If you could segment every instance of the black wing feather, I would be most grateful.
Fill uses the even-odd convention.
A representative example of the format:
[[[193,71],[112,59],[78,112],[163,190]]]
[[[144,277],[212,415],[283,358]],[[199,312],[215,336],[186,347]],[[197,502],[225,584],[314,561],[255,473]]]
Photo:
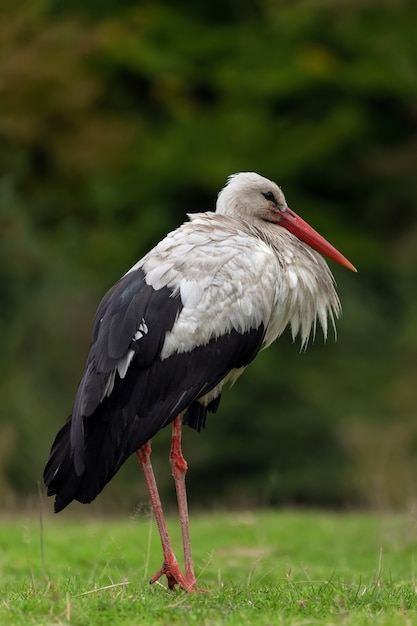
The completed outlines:
[[[143,340],[141,349],[144,362],[150,362],[155,356],[167,330],[171,329],[176,317],[182,306],[180,298],[172,298],[171,306],[167,306],[167,300],[171,295],[172,291],[166,287],[156,291],[150,286],[146,284],[143,269],[138,269],[128,273],[114,285],[104,297],[98,308],[93,327],[92,358],[95,359],[97,371],[104,373],[111,372],[121,358],[125,355],[142,320],[146,321],[149,331]],[[164,303],[164,318],[156,313]]]

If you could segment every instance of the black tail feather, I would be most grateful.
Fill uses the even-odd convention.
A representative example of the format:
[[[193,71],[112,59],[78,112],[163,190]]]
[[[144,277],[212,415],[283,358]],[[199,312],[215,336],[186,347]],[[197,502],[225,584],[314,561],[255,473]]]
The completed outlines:
[[[75,497],[81,481],[81,477],[76,474],[71,456],[70,443],[71,415],[59,431],[52,446],[49,459],[45,468],[43,476],[44,482],[47,487],[48,496],[56,495],[54,510],[58,512],[65,508]]]

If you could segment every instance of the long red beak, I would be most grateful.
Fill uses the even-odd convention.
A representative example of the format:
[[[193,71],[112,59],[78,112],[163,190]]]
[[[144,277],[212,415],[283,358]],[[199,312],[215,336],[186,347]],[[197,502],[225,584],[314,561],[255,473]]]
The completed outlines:
[[[351,270],[357,273],[357,270],[351,262],[347,259],[335,248],[306,222],[294,212],[288,208],[285,212],[280,212],[280,216],[279,225],[285,228],[301,240],[317,251],[330,259]]]

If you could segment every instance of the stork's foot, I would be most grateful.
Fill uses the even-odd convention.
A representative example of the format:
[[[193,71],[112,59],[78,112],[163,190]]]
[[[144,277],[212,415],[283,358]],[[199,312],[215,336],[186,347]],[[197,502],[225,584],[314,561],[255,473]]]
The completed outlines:
[[[180,589],[190,593],[199,592],[206,592],[206,590],[197,587],[194,576],[188,578],[182,574],[177,563],[176,562],[170,563],[164,562],[162,566],[150,580],[150,584],[155,583],[161,576],[165,575],[167,579],[169,589],[174,590],[176,585],[178,585]]]

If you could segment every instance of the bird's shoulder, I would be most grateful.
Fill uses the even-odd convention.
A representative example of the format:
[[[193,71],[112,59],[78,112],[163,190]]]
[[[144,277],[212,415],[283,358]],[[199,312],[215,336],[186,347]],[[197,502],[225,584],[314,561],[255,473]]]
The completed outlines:
[[[232,281],[236,286],[245,275],[247,280],[267,270],[269,266],[275,268],[275,257],[270,247],[252,232],[248,226],[231,217],[209,212],[189,215],[190,220],[168,235],[131,269],[138,267],[144,268],[147,283],[155,289],[168,286],[174,289],[181,289],[181,296],[186,299],[192,283],[198,284],[200,290],[207,289],[212,283]]]
[[[157,289],[169,287],[174,297],[179,296],[182,306],[173,328],[167,333],[160,357],[165,358],[176,352],[189,352],[197,346],[206,345],[210,341],[235,331],[243,337],[252,330],[268,325],[275,296],[277,270],[277,260],[271,248],[252,231],[249,226],[234,218],[213,213],[193,214],[190,221],[171,233],[140,261],[140,267],[145,271],[147,283]]]

